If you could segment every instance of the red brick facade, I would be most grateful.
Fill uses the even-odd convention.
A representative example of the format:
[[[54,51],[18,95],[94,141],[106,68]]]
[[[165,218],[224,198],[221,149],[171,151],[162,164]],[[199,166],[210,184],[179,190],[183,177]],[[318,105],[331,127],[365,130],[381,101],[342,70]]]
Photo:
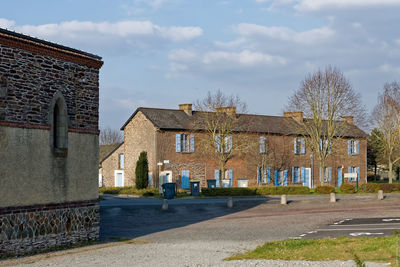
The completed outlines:
[[[129,185],[134,185],[134,171],[136,162],[141,151],[147,151],[149,160],[149,171],[157,178],[159,171],[172,171],[172,179],[180,188],[182,171],[189,171],[189,180],[200,180],[202,188],[207,186],[207,179],[215,179],[215,170],[220,169],[215,153],[204,153],[199,140],[205,138],[205,134],[200,132],[193,133],[189,130],[161,129],[154,123],[154,119],[146,115],[146,110],[138,109],[123,127],[125,138],[124,150],[125,156],[125,177]],[[310,186],[316,186],[320,184],[319,162],[315,155],[312,156],[311,150],[305,140],[305,154],[294,154],[294,140],[301,137],[294,135],[263,133],[248,133],[247,136],[255,146],[245,154],[234,157],[227,162],[226,169],[231,170],[233,187],[238,187],[238,179],[248,179],[248,186],[272,186],[275,182],[275,170],[287,171],[287,185],[302,185],[302,181],[293,182],[293,167],[310,169]],[[324,182],[334,186],[338,186],[338,167],[342,173],[347,173],[349,166],[359,170],[360,183],[366,183],[366,135],[339,139],[332,145],[332,153],[328,157],[326,167],[330,169],[330,181]],[[194,152],[176,152],[176,134],[194,135]],[[257,168],[261,165],[263,158],[266,166],[270,168],[270,183],[263,183],[262,178],[257,179]],[[348,155],[348,140],[359,140],[359,152],[355,155]],[[259,144],[260,136],[265,136],[267,153],[259,153]],[[161,167],[156,163],[164,163]],[[235,134],[232,141],[235,142]],[[105,184],[106,187],[112,184]]]

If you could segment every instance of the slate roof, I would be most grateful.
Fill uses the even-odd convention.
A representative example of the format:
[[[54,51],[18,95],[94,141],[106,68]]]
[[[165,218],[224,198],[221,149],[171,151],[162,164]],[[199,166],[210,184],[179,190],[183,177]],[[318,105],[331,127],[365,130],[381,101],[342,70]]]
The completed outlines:
[[[202,117],[206,116],[206,112],[193,111],[192,117],[182,110],[139,107],[125,123],[121,128],[123,131],[125,127],[140,110],[153,124],[156,127],[161,130],[193,130],[193,122],[197,121],[201,121]],[[298,124],[294,119],[281,116],[272,116],[248,114],[237,114],[239,121],[237,129],[234,131],[241,132],[247,132],[273,134],[286,135],[298,135]],[[356,126],[345,122],[340,122],[348,124],[344,132],[342,136],[352,138],[366,138],[368,135]],[[242,125],[246,125],[242,129]]]

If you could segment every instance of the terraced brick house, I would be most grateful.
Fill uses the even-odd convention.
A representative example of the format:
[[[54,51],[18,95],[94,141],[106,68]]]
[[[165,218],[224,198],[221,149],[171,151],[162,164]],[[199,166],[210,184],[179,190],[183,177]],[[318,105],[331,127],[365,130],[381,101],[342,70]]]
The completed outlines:
[[[244,124],[250,125],[245,130],[237,129],[236,133],[226,139],[228,149],[237,139],[239,134],[245,135],[254,144],[253,149],[242,155],[234,157],[227,162],[225,174],[226,183],[219,185],[219,179],[221,172],[218,162],[213,154],[204,154],[198,142],[205,136],[204,129],[193,130],[193,123],[203,117],[202,112],[192,111],[192,104],[181,104],[178,109],[138,108],[120,129],[124,131],[124,143],[114,153],[119,155],[123,154],[124,164],[119,160],[113,160],[114,164],[108,164],[107,161],[119,157],[111,154],[103,163],[103,174],[109,168],[108,172],[110,177],[103,176],[104,186],[135,186],[135,165],[141,151],[146,151],[148,156],[150,182],[151,186],[158,186],[165,181],[176,182],[179,188],[189,189],[189,181],[195,180],[200,181],[202,187],[207,187],[207,179],[217,179],[217,186],[239,187],[244,186],[277,186],[300,185],[314,187],[320,184],[321,171],[318,162],[309,147],[307,138],[299,135],[296,120],[303,120],[301,112],[284,113],[284,117],[275,116],[236,114],[234,108],[230,110]],[[346,125],[341,138],[330,144],[331,150],[327,162],[326,176],[321,180],[326,184],[337,186],[341,185],[344,173],[358,173],[359,183],[365,183],[367,174],[366,155],[366,134],[354,124],[351,117],[345,117],[342,122]],[[344,182],[355,183],[355,178],[346,178]],[[117,178],[117,171],[123,171],[123,178]]]
[[[100,57],[92,54],[3,29],[0,29],[0,257],[6,255],[18,255],[33,251],[98,239],[99,235],[99,210],[97,180],[98,160],[98,133],[99,70],[103,63]]]

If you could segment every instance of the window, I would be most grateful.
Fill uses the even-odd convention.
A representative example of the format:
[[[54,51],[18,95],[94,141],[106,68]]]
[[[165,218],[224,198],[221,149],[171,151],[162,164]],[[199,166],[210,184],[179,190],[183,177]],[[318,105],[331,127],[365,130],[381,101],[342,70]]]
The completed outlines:
[[[267,153],[266,142],[266,137],[262,136],[260,136],[260,142],[259,140],[260,144],[259,151],[261,153]]]
[[[323,151],[324,150],[327,145],[328,147],[328,140],[320,139],[320,151]],[[328,154],[331,154],[332,152],[332,141],[329,141]]]
[[[305,144],[305,139],[303,138],[294,138],[294,154],[304,154],[306,153]]]
[[[68,117],[66,103],[64,98],[62,94],[57,91],[54,95],[52,100],[50,104],[49,119],[49,123],[51,126],[50,139],[50,143],[54,153],[54,155],[59,156],[67,156],[68,138]]]
[[[222,152],[223,149],[224,153],[228,153],[232,151],[233,141],[233,137],[231,136],[226,136],[222,142],[221,137],[222,136],[219,135],[215,136],[216,151],[218,152]]]
[[[261,184],[262,183],[264,184],[271,183],[271,168],[269,167],[258,167],[257,170],[257,184]]]
[[[348,140],[348,155],[359,155],[360,153],[360,141],[358,140]]]
[[[193,134],[189,135],[185,134],[176,134],[176,152],[194,152],[195,146],[194,136]]]
[[[321,167],[320,170],[320,178],[324,178],[323,179],[324,183],[325,182],[331,182],[332,180],[332,167],[325,167],[325,171],[323,174],[322,169]],[[319,179],[321,180],[322,180],[322,179]]]
[[[119,169],[124,169],[124,154],[122,153],[120,154],[119,155]]]
[[[299,183],[301,181],[300,176],[300,167],[292,167],[292,183]]]

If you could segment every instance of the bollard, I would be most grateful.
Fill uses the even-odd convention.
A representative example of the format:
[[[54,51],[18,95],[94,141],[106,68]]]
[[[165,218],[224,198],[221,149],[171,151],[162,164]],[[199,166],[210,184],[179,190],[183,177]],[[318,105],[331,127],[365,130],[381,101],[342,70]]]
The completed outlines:
[[[336,198],[335,193],[330,193],[330,201],[331,203],[335,203],[336,202]]]
[[[165,199],[164,198],[162,206],[162,210],[166,210],[164,211],[168,210],[168,201],[169,200]]]
[[[383,200],[384,196],[383,195],[383,190],[379,190],[378,193],[378,200]]]
[[[229,197],[227,200],[227,206],[228,208],[232,208],[233,206],[233,201],[232,197]]]
[[[281,204],[283,205],[287,205],[287,200],[286,195],[281,195]]]

